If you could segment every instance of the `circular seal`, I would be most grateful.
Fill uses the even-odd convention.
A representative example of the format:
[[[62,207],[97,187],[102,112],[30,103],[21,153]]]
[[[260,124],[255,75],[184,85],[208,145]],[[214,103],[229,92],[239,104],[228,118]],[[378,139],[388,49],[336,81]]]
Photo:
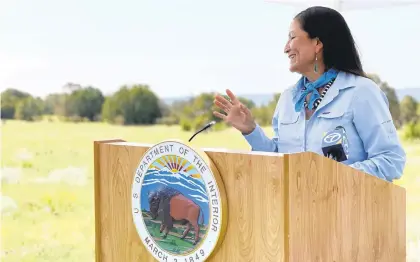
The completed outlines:
[[[223,227],[222,221],[224,215],[220,189],[212,171],[201,156],[191,148],[182,143],[175,141],[165,141],[155,145],[148,150],[140,161],[134,176],[132,187],[132,214],[136,229],[146,249],[158,260],[175,262],[188,261],[205,261],[216,247]]]

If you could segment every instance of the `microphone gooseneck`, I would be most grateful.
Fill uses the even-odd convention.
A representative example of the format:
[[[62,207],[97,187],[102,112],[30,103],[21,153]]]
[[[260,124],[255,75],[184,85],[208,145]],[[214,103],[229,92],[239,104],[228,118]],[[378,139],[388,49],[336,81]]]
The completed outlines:
[[[202,128],[194,133],[193,136],[187,141],[191,142],[191,141],[195,136],[203,131],[204,131],[209,128],[217,122],[215,121],[211,121],[211,122],[207,124]]]

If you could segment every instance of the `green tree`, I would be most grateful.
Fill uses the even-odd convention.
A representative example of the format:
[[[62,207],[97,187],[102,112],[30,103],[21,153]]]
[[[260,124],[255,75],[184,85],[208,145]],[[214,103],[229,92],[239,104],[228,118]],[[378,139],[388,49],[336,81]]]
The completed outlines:
[[[275,93],[273,96],[272,100],[266,105],[261,105],[263,106],[253,108],[252,111],[254,117],[256,121],[259,125],[268,126],[272,124],[272,120],[274,113],[276,107],[281,95],[281,93]]]
[[[238,100],[243,104],[249,109],[251,110],[251,109],[256,107],[255,103],[251,100],[243,97],[238,97]]]
[[[252,100],[242,97],[239,96],[237,97],[239,101],[243,104],[249,109],[251,110],[256,107],[255,103]],[[222,95],[228,100],[230,100],[230,98],[226,95]]]
[[[385,94],[388,100],[389,104],[389,109],[392,116],[394,122],[397,127],[401,126],[400,111],[400,105],[399,100],[396,94],[395,89],[390,86],[387,82],[383,82],[378,75],[374,74],[368,74],[368,77],[374,81],[380,88]]]
[[[402,134],[404,139],[407,140],[419,139],[420,137],[420,122],[410,122],[406,124],[405,124],[403,128],[403,132]]]
[[[31,96],[29,96],[19,101],[16,106],[15,117],[15,119],[30,121],[34,121],[37,117],[41,116],[43,112],[43,101],[39,98],[35,98]]]
[[[123,86],[114,94],[106,98],[102,108],[102,119],[110,123],[139,124],[152,124],[156,123],[156,120],[162,116],[161,105],[157,96],[145,85],[135,85],[131,86]]]
[[[123,117],[122,110],[118,108],[117,98],[116,100],[115,96],[118,94],[117,93],[112,96],[110,96],[106,97],[104,103],[102,107],[101,116],[102,120],[107,122],[110,123],[116,123],[116,117],[117,117],[119,113],[121,117]],[[124,124],[122,123],[117,123],[120,124]]]
[[[215,120],[213,121],[219,122],[219,120],[213,115],[213,111],[217,109],[216,108],[213,103],[214,103],[214,97],[215,97],[214,93],[201,93],[201,94],[189,100],[189,102],[184,104],[185,106],[182,111],[181,119],[185,122],[190,122],[192,129],[196,130],[200,128],[209,122]]]
[[[271,101],[269,102],[268,107],[271,112],[272,110],[271,114],[274,114],[274,112],[278,103],[279,100],[281,96],[281,93],[275,93]]]
[[[32,96],[29,93],[23,92],[19,90],[11,88],[7,89],[1,93],[1,118],[4,119],[13,119],[15,115],[16,107],[20,101],[24,100],[24,99]]]
[[[54,93],[47,95],[47,96],[44,101],[44,114],[62,116],[66,116],[66,107],[65,109],[67,97],[70,95],[63,93]]]
[[[175,113],[180,121],[182,129],[187,131],[191,129],[195,130],[199,129],[211,121],[217,121],[217,129],[222,129],[224,127],[221,120],[213,115],[214,110],[215,111],[219,109],[214,105],[215,94],[210,92],[201,93],[201,94],[186,101],[180,101],[173,104],[170,110]],[[254,102],[248,99],[242,97],[238,97],[239,100],[250,109],[254,108],[255,106]],[[229,99],[227,95],[224,95],[225,98]]]
[[[100,89],[98,89],[90,86],[85,88],[76,89],[68,96],[67,101],[66,107],[68,111],[68,114],[81,117],[82,118],[86,118],[92,121],[97,120],[101,113],[103,104],[105,99]]]
[[[131,88],[130,92],[130,96],[129,104],[131,105],[127,111],[132,114],[126,114],[130,116],[126,121],[128,120],[128,123],[137,124],[155,124],[156,120],[162,116],[162,114],[159,99],[149,88],[148,86],[136,85]]]
[[[417,119],[420,119],[420,101],[417,105],[417,112],[416,110]]]
[[[406,123],[415,122],[417,119],[417,101],[411,96],[406,95],[402,100],[400,106],[401,106],[400,111],[401,109],[401,119],[402,123]]]

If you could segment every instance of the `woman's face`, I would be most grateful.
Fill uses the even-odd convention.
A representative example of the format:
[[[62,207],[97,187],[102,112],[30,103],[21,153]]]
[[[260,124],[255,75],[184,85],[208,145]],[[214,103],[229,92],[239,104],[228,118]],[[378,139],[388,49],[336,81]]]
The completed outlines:
[[[284,51],[287,55],[291,64],[289,68],[291,72],[297,72],[303,74],[307,72],[313,72],[314,68],[315,56],[318,52],[318,60],[320,60],[320,46],[318,41],[314,39],[310,39],[307,33],[301,29],[299,21],[293,20],[290,26],[289,33],[289,39],[285,46]]]

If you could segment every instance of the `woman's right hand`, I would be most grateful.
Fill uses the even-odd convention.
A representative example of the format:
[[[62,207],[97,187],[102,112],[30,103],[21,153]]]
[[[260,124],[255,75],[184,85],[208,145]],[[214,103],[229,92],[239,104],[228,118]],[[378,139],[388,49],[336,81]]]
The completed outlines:
[[[222,119],[227,123],[231,125],[245,135],[249,134],[255,129],[256,125],[254,119],[250,110],[236,98],[236,96],[227,88],[226,93],[230,99],[230,101],[224,97],[220,95],[216,95],[214,102],[215,105],[222,110],[225,114],[215,111],[212,113],[218,118]]]

